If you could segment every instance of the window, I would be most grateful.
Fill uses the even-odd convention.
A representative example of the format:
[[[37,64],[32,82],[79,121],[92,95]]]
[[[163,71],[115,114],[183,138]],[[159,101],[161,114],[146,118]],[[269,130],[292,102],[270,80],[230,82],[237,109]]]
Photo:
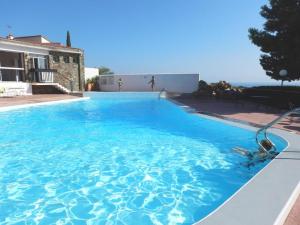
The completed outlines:
[[[100,77],[100,81],[101,85],[107,85],[107,79],[104,77]]]
[[[37,59],[38,67],[35,69],[47,69],[48,65],[48,60],[46,58],[38,57],[40,58],[35,58]]]
[[[59,61],[59,56],[58,55],[54,55],[53,57],[53,61],[56,63],[60,62]]]
[[[73,56],[73,63],[74,63],[78,64],[79,60],[78,61],[78,56]]]
[[[23,81],[24,77],[23,74],[24,69],[22,61],[23,59],[23,55],[18,53],[8,52],[1,51],[0,54],[0,81]]]
[[[0,66],[5,67],[10,67],[21,68],[22,66],[22,58],[21,54],[18,53],[8,52],[1,51],[0,54]]]
[[[63,57],[64,59],[65,64],[66,63],[70,63],[70,61],[69,56],[65,56]]]
[[[114,83],[114,77],[112,76],[110,77],[108,77],[108,83],[109,85],[113,85]]]

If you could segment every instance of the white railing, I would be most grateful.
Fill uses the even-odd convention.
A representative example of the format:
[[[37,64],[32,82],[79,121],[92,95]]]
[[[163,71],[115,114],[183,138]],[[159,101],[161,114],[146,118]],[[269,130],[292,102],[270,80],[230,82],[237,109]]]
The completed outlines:
[[[6,73],[3,71],[15,71],[14,75],[13,73],[14,76],[15,77],[8,80],[9,81],[17,81],[17,83],[20,79],[20,74],[23,70],[24,72],[24,68],[12,67],[2,67],[0,63],[0,81],[7,81],[2,78],[6,76],[2,75]]]
[[[256,141],[259,146],[266,152],[268,153],[268,150],[263,146],[259,140],[259,134],[262,132],[265,138],[265,139],[271,143],[273,148],[276,150],[276,146],[275,145],[270,139],[268,136],[267,132],[268,128],[272,127],[274,125],[280,121],[284,118],[292,114],[300,114],[300,107],[293,109],[283,114],[275,119],[258,130],[257,129],[256,136]]]
[[[52,72],[38,72],[38,81],[44,83],[53,83],[53,81],[54,73]]]

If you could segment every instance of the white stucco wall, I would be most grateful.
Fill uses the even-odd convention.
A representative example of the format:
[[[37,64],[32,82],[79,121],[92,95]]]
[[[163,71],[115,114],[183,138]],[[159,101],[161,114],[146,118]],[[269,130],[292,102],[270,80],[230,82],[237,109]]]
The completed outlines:
[[[151,85],[148,83],[151,79],[153,75],[155,79],[155,84],[154,91],[159,91],[163,89],[170,92],[187,93],[191,93],[197,90],[198,88],[199,74],[149,74],[145,75],[141,74],[137,74],[135,75],[101,75],[99,80],[100,86],[101,91],[118,91],[118,81],[120,77],[122,80],[122,86],[121,91],[151,91]]]
[[[31,83],[21,82],[8,82],[2,81],[4,82],[0,82],[0,88],[4,88],[5,90],[5,92],[11,92],[13,95],[15,91],[17,93],[22,91],[22,94],[25,95],[32,95],[32,87]]]
[[[16,40],[12,41],[13,40],[1,39],[0,40],[0,50],[3,51],[9,51],[22,53],[23,52],[35,54],[46,55],[48,55],[50,50],[51,51],[67,52],[74,53],[82,53],[82,50],[74,48],[65,48],[58,46],[43,46],[38,44],[34,44],[29,42],[24,42]]]
[[[98,68],[91,68],[85,67],[85,80],[89,79],[98,75],[99,73],[99,72]]]
[[[24,52],[28,53],[44,55],[48,55],[49,53],[49,51],[42,48],[26,46],[22,45],[7,43],[1,43],[0,41],[0,51],[18,52],[24,53],[22,52]]]

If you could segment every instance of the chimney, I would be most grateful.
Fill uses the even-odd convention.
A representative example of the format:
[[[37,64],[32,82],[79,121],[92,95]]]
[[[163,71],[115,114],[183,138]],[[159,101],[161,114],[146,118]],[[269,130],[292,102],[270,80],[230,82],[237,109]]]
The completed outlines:
[[[12,40],[14,39],[14,36],[11,34],[10,33],[7,37],[7,39]]]

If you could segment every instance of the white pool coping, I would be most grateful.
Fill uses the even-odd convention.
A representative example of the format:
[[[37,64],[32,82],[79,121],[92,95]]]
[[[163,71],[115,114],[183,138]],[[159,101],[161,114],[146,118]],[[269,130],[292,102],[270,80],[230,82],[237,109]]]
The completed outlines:
[[[86,100],[90,99],[90,97],[81,97],[79,98],[72,99],[56,100],[43,102],[33,103],[24,104],[9,106],[0,107],[0,112],[4,112],[8,111],[15,110],[32,107],[42,106],[46,105],[61,104],[69,103],[74,102]]]
[[[236,192],[221,205],[207,216],[194,224],[196,225],[283,225],[290,211],[297,199],[300,193],[300,136],[295,133],[282,130],[281,129],[271,128],[269,132],[281,137],[287,141],[288,145],[279,155],[253,177]],[[197,113],[197,115],[210,119],[249,130],[256,131],[258,128],[245,124],[231,121]],[[196,114],[196,110],[180,103],[175,100],[170,100],[181,107],[188,112]]]
[[[300,136],[296,134],[274,128],[269,130],[274,134],[283,138],[288,142],[288,146],[273,160],[264,168],[245,184],[232,196],[216,209],[207,216],[195,224],[200,225],[217,225],[215,224],[225,225],[283,225],[300,192],[300,148]],[[225,121],[221,119],[213,118],[220,121],[228,123],[232,125],[255,131],[258,129],[250,126],[229,121]],[[209,115],[204,117],[212,119]]]

